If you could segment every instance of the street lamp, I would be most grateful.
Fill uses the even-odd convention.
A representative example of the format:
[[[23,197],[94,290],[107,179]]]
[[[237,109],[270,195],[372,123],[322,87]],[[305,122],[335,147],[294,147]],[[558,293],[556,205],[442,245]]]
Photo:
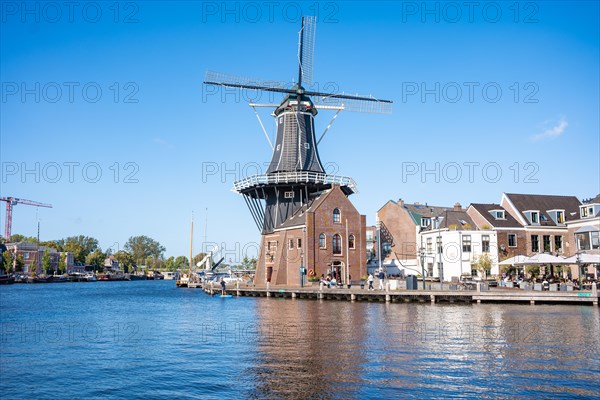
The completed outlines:
[[[581,284],[583,283],[582,270],[582,266],[580,257],[580,253],[581,252],[577,251],[576,256],[576,263],[578,267],[578,272],[580,285]]]
[[[422,274],[422,287],[424,291],[425,289],[425,272],[424,263],[425,253],[425,249],[424,247],[420,247],[419,251],[421,264]]]

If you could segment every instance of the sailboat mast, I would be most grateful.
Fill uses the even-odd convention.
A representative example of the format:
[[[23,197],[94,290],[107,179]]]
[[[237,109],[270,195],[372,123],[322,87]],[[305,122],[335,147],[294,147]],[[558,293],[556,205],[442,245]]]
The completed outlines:
[[[191,223],[190,236],[190,252],[189,265],[190,273],[192,272],[193,258],[193,233],[194,219],[193,210],[192,213]]]

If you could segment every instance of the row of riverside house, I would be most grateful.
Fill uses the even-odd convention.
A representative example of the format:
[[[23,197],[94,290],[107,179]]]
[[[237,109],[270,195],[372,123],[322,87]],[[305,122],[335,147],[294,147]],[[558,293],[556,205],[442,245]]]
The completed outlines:
[[[545,253],[565,257],[584,253],[600,257],[600,195],[582,202],[574,196],[519,194],[503,193],[500,204],[472,203],[465,209],[458,202],[451,208],[417,203],[409,204],[401,200],[388,202],[377,211],[377,220],[380,229],[382,264],[390,275],[411,275],[424,273],[426,277],[448,281],[467,276],[501,275],[500,261],[519,255],[530,256]],[[368,252],[374,256],[369,265],[373,268],[379,266],[376,238],[376,227],[368,227],[367,232]],[[477,268],[482,257],[489,259],[489,271],[485,272]],[[600,265],[589,263],[587,273],[598,275]],[[570,272],[574,278],[580,277],[577,265],[572,265]]]

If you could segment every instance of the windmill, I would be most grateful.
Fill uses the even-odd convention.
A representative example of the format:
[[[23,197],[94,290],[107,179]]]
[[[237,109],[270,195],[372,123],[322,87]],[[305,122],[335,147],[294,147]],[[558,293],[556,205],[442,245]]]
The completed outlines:
[[[316,17],[302,17],[302,21],[298,44],[298,81],[290,88],[274,81],[262,82],[230,75],[208,71],[203,84],[280,93],[286,95],[280,104],[250,104],[250,106],[275,107],[274,115],[277,128],[276,139],[274,145],[270,140],[261,121],[261,126],[273,150],[272,159],[265,174],[247,177],[234,183],[234,190],[243,196],[258,228],[265,234],[271,233],[304,207],[308,206],[317,193],[338,184],[347,196],[356,191],[356,186],[352,178],[326,174],[320,159],[317,146],[341,110],[360,112],[381,113],[391,113],[391,101],[378,99],[371,96],[360,96],[341,93],[328,93],[306,90],[302,84],[311,84],[313,77],[314,45],[316,22]],[[338,110],[318,141],[315,135],[314,120],[318,109]]]

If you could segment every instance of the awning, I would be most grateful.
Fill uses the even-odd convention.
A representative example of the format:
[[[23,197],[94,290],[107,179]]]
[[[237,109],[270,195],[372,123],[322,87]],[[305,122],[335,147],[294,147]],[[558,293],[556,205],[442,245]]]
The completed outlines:
[[[584,226],[575,231],[575,234],[591,232],[599,232],[600,230],[598,227],[594,226]]]

